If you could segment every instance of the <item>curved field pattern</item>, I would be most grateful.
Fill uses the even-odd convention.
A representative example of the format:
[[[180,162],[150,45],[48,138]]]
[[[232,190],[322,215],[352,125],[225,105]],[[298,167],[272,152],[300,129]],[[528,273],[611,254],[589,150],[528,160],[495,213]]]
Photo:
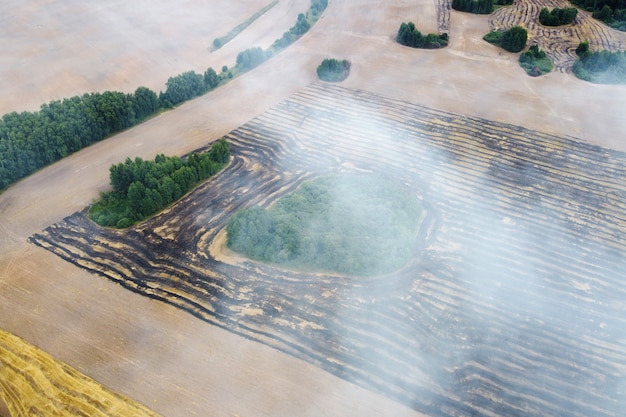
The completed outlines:
[[[504,30],[519,25],[527,29],[529,33],[528,45],[535,43],[544,50],[553,62],[556,70],[563,72],[568,72],[577,58],[575,51],[580,41],[589,41],[591,51],[603,49],[612,50],[621,50],[626,48],[626,34],[610,28],[592,17],[590,13],[578,8],[578,14],[574,22],[568,25],[553,27],[541,25],[537,19],[542,8],[546,7],[550,9],[557,8],[573,7],[571,3],[563,0],[543,0],[539,3],[528,0],[516,0],[512,6],[502,7],[489,16],[489,25],[492,30]]]
[[[94,417],[116,416],[125,417],[156,417],[160,416],[144,406],[116,393],[110,391],[95,381],[66,364],[59,362],[46,353],[10,333],[0,330],[0,411],[9,412],[11,417],[42,416],[59,416],[78,415]],[[3,399],[7,409],[3,409]]]
[[[520,127],[441,111],[340,86],[314,83],[227,135],[233,156],[230,166],[167,211],[130,231],[99,229],[81,211],[31,237],[31,241],[70,262],[146,296],[177,306],[208,322],[300,358],[338,376],[430,415],[617,416],[626,406],[625,289],[622,283],[626,235],[626,154]],[[420,249],[411,262],[396,274],[367,278],[292,272],[244,260],[223,261],[216,244],[228,218],[240,208],[255,204],[266,206],[299,186],[306,179],[341,170],[374,170],[404,183],[422,200],[427,213],[418,238]]]

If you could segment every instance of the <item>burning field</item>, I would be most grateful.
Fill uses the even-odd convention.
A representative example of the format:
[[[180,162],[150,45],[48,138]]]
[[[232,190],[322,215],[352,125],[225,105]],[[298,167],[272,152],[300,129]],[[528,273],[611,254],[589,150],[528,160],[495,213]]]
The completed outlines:
[[[626,231],[626,154],[563,137],[559,137],[517,126],[441,111],[356,89],[315,82],[226,135],[234,159],[226,169],[160,215],[132,229],[123,231],[99,228],[87,219],[85,211],[78,212],[30,237],[31,242],[88,271],[118,283],[136,293],[173,305],[207,322],[300,359],[341,378],[399,402],[416,411],[434,416],[455,415],[616,416],[626,407],[625,292],[622,282]],[[232,256],[222,245],[225,223],[238,209],[256,204],[267,207],[306,181],[332,172],[374,171],[413,189],[425,210],[414,258],[396,273],[368,278],[289,271]]]

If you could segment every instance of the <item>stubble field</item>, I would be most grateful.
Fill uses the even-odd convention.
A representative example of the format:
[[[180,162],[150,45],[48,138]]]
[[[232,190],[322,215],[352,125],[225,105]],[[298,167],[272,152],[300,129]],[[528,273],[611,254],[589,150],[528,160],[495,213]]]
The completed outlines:
[[[624,304],[620,284],[624,255],[624,154],[580,140],[621,149],[623,89],[585,84],[562,72],[537,80],[527,79],[513,58],[479,40],[489,29],[488,19],[451,12],[448,19],[452,42],[448,50],[418,52],[392,44],[393,33],[402,20],[421,21],[425,33],[443,26],[437,4],[368,2],[359,10],[351,2],[331,1],[324,17],[306,37],[258,69],[208,95],[74,155],[17,184],[0,196],[2,231],[0,325],[102,383],[164,415],[502,415],[620,415],[624,386]],[[325,171],[358,169],[377,170],[409,183],[428,206],[428,222],[420,237],[423,250],[412,264],[394,276],[365,280],[290,273],[223,256],[213,243],[227,218],[236,208],[258,202],[266,205],[307,178]],[[129,156],[150,157],[158,152],[183,154],[225,134],[232,141],[234,160],[227,170],[166,213],[128,233],[99,230],[77,213],[106,187],[108,166]],[[316,64],[329,54],[352,60],[353,73],[341,88],[312,83]]]

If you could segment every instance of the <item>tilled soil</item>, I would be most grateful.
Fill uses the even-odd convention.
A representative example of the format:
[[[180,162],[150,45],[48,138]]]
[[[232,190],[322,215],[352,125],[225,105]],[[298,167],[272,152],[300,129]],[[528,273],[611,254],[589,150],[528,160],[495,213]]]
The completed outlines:
[[[619,348],[624,320],[620,274],[624,259],[626,190],[620,179],[626,174],[626,154],[515,126],[439,111],[365,92],[315,83],[227,135],[234,158],[229,167],[161,215],[129,231],[100,230],[80,212],[32,237],[31,241],[78,266],[116,282],[130,290],[177,307],[209,323],[299,358],[346,380],[386,396],[427,415],[531,415],[617,415],[623,404],[613,380],[607,381],[606,374],[623,379],[626,356]],[[330,172],[358,169],[375,171],[405,183],[424,203],[427,214],[418,239],[419,250],[411,264],[391,275],[367,278],[298,273],[249,262],[230,264],[216,260],[208,248],[234,211],[252,204],[267,205],[296,188],[303,180]]]
[[[481,40],[494,18],[450,11],[443,2],[368,1],[356,8],[353,1],[331,0],[325,15],[308,34],[277,57],[220,89],[69,157],[16,184],[0,196],[0,325],[103,384],[167,416],[207,415],[272,416],[420,415],[402,404],[405,379],[449,401],[446,410],[491,415],[501,402],[514,415],[524,414],[525,408],[546,406],[549,414],[572,408],[581,396],[580,414],[606,415],[619,408],[624,386],[621,327],[624,315],[617,270],[611,278],[611,268],[624,264],[619,235],[623,230],[621,185],[607,164],[593,158],[619,161],[621,155],[583,142],[624,150],[624,86],[595,86],[558,71],[536,80],[526,76],[513,56]],[[402,108],[417,104],[451,112],[476,126],[458,150],[440,148],[447,167],[461,167],[452,176],[438,175],[438,166],[432,167],[431,189],[449,194],[437,201],[450,213],[436,224],[436,204],[430,211],[439,232],[421,258],[449,267],[422,268],[419,283],[398,306],[365,297],[360,311],[380,312],[396,321],[405,313],[403,326],[426,340],[411,358],[422,355],[417,364],[439,357],[443,362],[432,361],[430,379],[400,375],[396,381],[381,387],[379,381],[395,380],[392,367],[378,376],[361,360],[340,379],[329,373],[346,366],[318,358],[320,367],[261,343],[210,324],[170,304],[156,302],[68,262],[26,240],[83,208],[108,187],[108,167],[129,157],[151,158],[157,153],[182,155],[230,132],[302,90],[314,80],[317,63],[328,56],[351,59],[353,71],[343,86],[376,93],[359,95],[375,102],[385,96]],[[201,2],[182,2],[173,20],[160,16],[153,2],[132,13],[116,2],[106,4],[120,16],[146,16],[140,10],[154,10],[155,42],[138,42],[140,52],[109,46],[104,62],[88,50],[102,40],[115,39],[114,45],[128,45],[127,32],[103,32],[100,41],[66,52],[82,42],[66,41],[55,46],[57,53],[41,53],[48,45],[18,29],[31,28],[29,19],[15,19],[1,66],[5,111],[33,109],[50,99],[109,89],[133,91],[139,84],[162,90],[166,78],[186,70],[232,65],[238,52],[254,44],[270,45],[309,4],[303,1],[278,2],[270,19],[261,19],[233,43],[208,56],[203,54],[212,41],[267,3],[237,3],[229,20],[203,15]],[[449,29],[450,47],[437,51],[419,51],[397,45],[392,40],[400,23],[411,19],[423,33]],[[486,149],[481,127],[489,122],[506,138],[484,162],[471,151],[475,136],[480,149]],[[95,23],[76,13],[38,14],[72,34]],[[271,340],[280,343],[315,331],[299,320],[302,326],[285,323]],[[551,158],[559,147],[559,162],[571,167],[563,178],[549,161],[538,162],[542,153]],[[473,167],[482,167],[494,184],[478,189],[467,178],[479,178]],[[330,344],[329,351],[341,358],[365,357],[369,346],[355,345],[355,350],[341,354]],[[291,166],[278,180],[295,186],[304,176]],[[417,151],[399,178],[412,178],[421,162]],[[480,207],[486,214],[469,224],[484,192],[489,203]],[[585,160],[583,172],[593,173],[588,181],[578,178],[576,161]],[[337,169],[336,149],[319,159]],[[499,280],[488,266],[510,272],[511,280]],[[487,277],[484,281],[467,280],[459,271],[469,271]],[[520,259],[504,254],[522,252],[523,241],[533,254]],[[162,239],[180,235],[174,230],[151,233]],[[371,356],[394,351],[384,342]],[[242,309],[236,314],[251,319],[255,310]],[[505,126],[516,126],[518,135],[500,132]],[[351,155],[360,147],[350,142],[344,154]],[[167,43],[169,49],[158,53],[151,47]],[[411,407],[433,407],[423,398]],[[485,249],[495,247],[493,258],[484,256]],[[510,144],[519,141],[523,144],[516,154]],[[421,306],[408,316],[406,305]],[[45,40],[59,39],[60,28]],[[459,368],[441,368],[447,360]],[[472,321],[471,317],[488,317],[486,322]],[[567,379],[572,391],[562,394]],[[361,136],[380,137],[375,130]],[[484,351],[470,346],[494,347]],[[497,163],[505,148],[507,157]],[[430,342],[445,339],[443,346]],[[386,112],[388,103],[376,109]]]

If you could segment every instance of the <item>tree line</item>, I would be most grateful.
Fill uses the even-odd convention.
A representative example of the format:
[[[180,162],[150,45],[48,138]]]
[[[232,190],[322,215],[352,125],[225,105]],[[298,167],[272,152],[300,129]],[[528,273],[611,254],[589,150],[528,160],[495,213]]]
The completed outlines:
[[[351,63],[347,60],[339,60],[332,58],[330,59],[324,59],[321,64],[317,68],[317,74],[320,79],[324,81],[331,82],[339,82],[345,80],[348,76],[350,71]]]
[[[509,5],[513,4],[513,0],[452,0],[451,6],[454,10],[476,14],[489,14],[493,12],[495,6]]]
[[[280,48],[284,48],[308,30],[327,6],[327,0],[312,0],[309,9],[283,37],[288,40],[266,51],[259,48],[251,48],[241,52],[237,57],[237,63],[232,72],[225,65],[219,74],[210,66],[203,74],[188,71],[168,79],[165,90],[158,94],[145,87],[140,87],[132,94],[112,91],[86,94],[44,104],[35,112],[13,112],[3,115],[0,121],[0,190],[4,189],[20,179],[29,175],[35,171],[87,146],[135,125],[158,112],[172,107],[210,91],[233,77],[233,73],[244,72],[255,67],[267,59]]]
[[[578,57],[572,68],[573,73],[579,78],[590,82],[606,84],[626,84],[626,51],[620,51],[612,52],[607,50],[603,50],[595,52],[590,52],[588,42],[581,42],[576,50]]]
[[[145,87],[140,87],[130,94],[112,91],[101,93],[92,93],[61,100],[55,100],[41,106],[38,112],[13,112],[5,114],[0,121],[0,190],[39,169],[83,148],[139,123],[163,109],[169,108],[205,93],[219,85],[223,78],[209,67],[203,75],[190,71],[168,79],[165,92],[156,93]]]
[[[542,25],[549,26],[557,26],[570,24],[574,21],[576,17],[578,12],[578,8],[555,8],[550,11],[547,7],[541,9],[539,16],[539,21]]]
[[[185,159],[175,156],[168,157],[161,154],[157,155],[153,161],[145,160],[138,157],[133,160],[128,157],[124,163],[115,164],[110,167],[110,179],[111,191],[101,193],[100,199],[92,205],[89,211],[89,217],[98,224],[106,227],[125,228],[158,212],[177,200],[198,184],[216,173],[223,168],[230,158],[229,144],[223,138],[213,143],[209,152],[201,153],[192,153]]]
[[[269,209],[256,206],[238,211],[227,223],[227,245],[233,250],[259,261],[279,264],[294,268],[323,270],[355,275],[367,275],[389,272],[402,266],[414,254],[415,240],[421,209],[416,199],[396,184],[376,175],[349,174],[344,176],[331,176],[304,183],[296,192],[282,198]]]
[[[609,26],[617,30],[626,31],[626,0],[570,0],[573,4],[591,12],[593,17],[604,22]]]
[[[552,63],[544,51],[535,44],[530,46],[529,50],[521,54],[519,58],[520,65],[527,73],[529,75],[534,77],[542,75],[552,71],[553,67]]]
[[[397,42],[403,45],[415,48],[436,49],[445,47],[448,43],[448,33],[443,33],[440,35],[433,33],[423,35],[415,26],[413,22],[409,22],[401,24],[396,37]]]

